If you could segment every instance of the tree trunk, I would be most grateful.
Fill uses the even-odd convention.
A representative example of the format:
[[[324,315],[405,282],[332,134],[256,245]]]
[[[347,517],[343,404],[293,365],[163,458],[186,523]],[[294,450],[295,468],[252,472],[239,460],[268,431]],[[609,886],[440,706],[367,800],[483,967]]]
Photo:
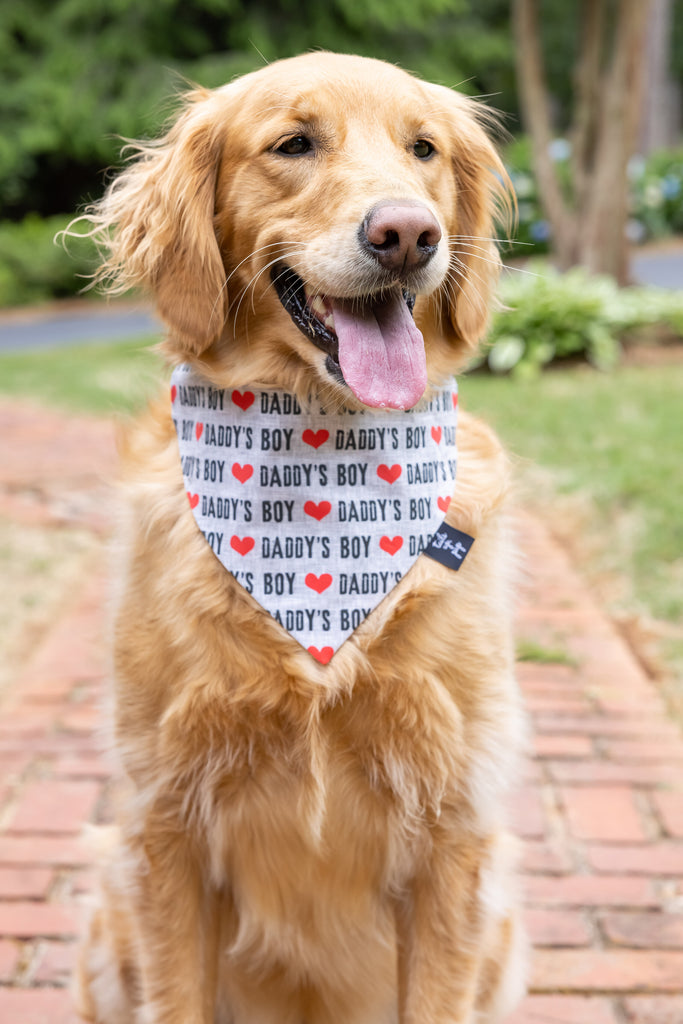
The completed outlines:
[[[611,274],[622,284],[628,281],[628,244],[626,234],[628,211],[627,165],[635,146],[641,106],[644,59],[644,40],[651,0],[618,0],[614,31],[608,34],[609,8],[605,0],[583,0],[581,8],[581,45],[575,72],[575,103],[572,136],[572,201],[565,200],[549,150],[553,135],[548,93],[540,40],[538,0],[514,0],[513,19],[517,52],[518,84],[523,115],[532,139],[532,150],[540,197],[552,231],[553,254],[561,270],[580,263],[593,272]]]
[[[515,0],[513,7],[513,25],[516,47],[516,62],[520,102],[524,123],[531,137],[533,163],[542,204],[551,229],[553,250],[561,269],[568,269],[576,260],[576,233],[571,212],[566,202],[550,151],[553,133],[538,19],[538,0]]]
[[[585,199],[585,205],[578,210],[582,223],[579,262],[593,272],[611,274],[621,285],[629,282],[629,246],[626,234],[629,201],[627,168],[629,159],[634,152],[640,117],[644,63],[644,41],[650,0],[620,0],[611,61],[603,79],[598,127],[598,139],[592,185]]]
[[[645,156],[655,150],[675,146],[680,129],[680,86],[673,78],[671,72],[671,43],[674,9],[672,0],[653,0],[646,42],[646,66],[643,90],[644,95],[638,149]]]

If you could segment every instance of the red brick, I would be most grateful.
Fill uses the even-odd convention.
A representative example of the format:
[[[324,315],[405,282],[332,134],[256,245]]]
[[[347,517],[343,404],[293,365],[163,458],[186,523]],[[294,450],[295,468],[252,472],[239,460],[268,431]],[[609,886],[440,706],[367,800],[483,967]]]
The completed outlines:
[[[15,943],[5,939],[0,940],[0,982],[4,984],[9,982],[13,979],[19,960],[19,946]]]
[[[51,766],[51,773],[55,778],[76,779],[95,779],[103,781],[111,777],[112,771],[102,756],[89,755],[91,756],[72,757],[66,756],[56,759]]]
[[[85,706],[70,709],[65,713],[57,715],[57,720],[59,729],[70,733],[84,733],[89,736],[100,726],[102,719],[100,708]]]
[[[6,988],[0,990],[0,1020],[5,1024],[79,1024],[80,1020],[73,1008],[73,997],[67,989],[28,989]]]
[[[546,996],[532,995],[525,998],[515,1013],[505,1019],[505,1024],[617,1024],[617,1018],[609,1001],[605,998],[557,995]]]
[[[577,690],[571,697],[564,694],[530,693],[525,690],[525,702],[527,709],[534,717],[534,722],[537,728],[540,722],[560,722],[564,716],[576,721],[576,716],[590,715],[593,710],[593,705],[589,698],[584,696]]]
[[[50,727],[53,712],[49,709],[37,709],[30,713],[16,708],[9,710],[5,707],[0,723],[0,737],[12,736],[26,739],[32,737],[39,737]]]
[[[528,934],[534,946],[580,947],[590,945],[592,940],[591,932],[582,914],[575,910],[536,909],[528,908],[524,916]]]
[[[85,843],[73,837],[65,838],[30,836],[32,837],[14,836],[0,836],[0,865],[42,865],[75,866],[88,865],[93,858]]]
[[[10,868],[0,867],[0,899],[10,900],[15,899],[45,899],[53,877],[52,870],[30,867],[18,867]]]
[[[538,786],[523,786],[518,789],[513,797],[510,813],[510,824],[516,834],[525,838],[539,838],[545,835],[545,823],[543,807]]]
[[[580,693],[581,689],[576,670],[573,666],[557,664],[547,664],[529,661],[517,663],[516,673],[521,687],[525,690],[552,693],[561,693],[569,697]]]
[[[622,764],[609,761],[592,760],[568,761],[546,761],[544,766],[554,780],[561,783],[584,783],[592,785],[621,784],[629,784],[641,787],[651,787],[670,782],[672,768],[667,762],[642,764]]]
[[[62,942],[48,941],[41,944],[40,960],[33,976],[33,984],[66,985],[73,975],[78,956],[78,944],[74,942]]]
[[[529,875],[524,878],[523,887],[527,904],[545,906],[590,907],[658,907],[658,901],[654,888],[648,879],[628,876],[608,876],[572,875],[555,877],[551,876]]]
[[[623,1001],[626,1021],[630,1024],[680,1024],[683,1020],[683,996],[630,996]]]
[[[555,874],[565,874],[571,872],[573,868],[572,859],[565,845],[557,842],[542,840],[524,839],[522,863],[524,872],[532,873]]]
[[[609,758],[618,761],[646,762],[651,761],[659,762],[664,761],[683,761],[683,742],[679,741],[623,740],[614,740],[606,742],[606,752]]]
[[[584,950],[537,950],[532,960],[531,989],[540,992],[553,992],[557,990],[568,992],[608,992],[623,993],[666,992],[677,993],[683,991],[683,952],[631,950],[604,950],[591,948]]]
[[[662,701],[656,694],[649,682],[643,681],[639,684],[632,683],[628,688],[604,684],[597,681],[591,688],[591,694],[595,699],[600,710],[607,714],[634,716],[641,716],[644,720],[651,716],[656,716],[662,714]]]
[[[659,792],[652,795],[652,801],[659,815],[665,830],[671,836],[677,838],[683,838],[683,792]]]
[[[600,915],[600,924],[606,937],[611,944],[648,949],[683,949],[683,914],[663,911],[656,912],[619,912]]]
[[[535,715],[534,720],[534,727],[539,731],[551,733],[584,733],[590,735],[625,739],[629,738],[641,741],[646,737],[648,742],[672,741],[683,742],[678,729],[674,724],[658,716],[646,718],[634,716],[587,715],[582,717],[567,715]]]
[[[628,874],[654,876],[661,875],[683,875],[683,843],[667,842],[615,846],[609,845],[590,845],[586,847],[585,854],[588,864],[596,871],[607,874]]]
[[[78,912],[72,908],[43,902],[9,902],[0,905],[0,936],[22,938],[45,937],[63,937],[77,935],[81,929]]]
[[[537,757],[544,758],[588,758],[593,756],[595,752],[590,737],[582,735],[560,735],[540,734],[536,733],[533,739],[534,752]]]
[[[20,803],[14,815],[7,826],[9,831],[14,832],[59,833],[80,832],[84,823],[91,817],[101,790],[100,785],[93,781],[61,781],[49,780],[31,784],[24,792]]]
[[[563,787],[561,792],[572,834],[579,839],[624,842],[633,842],[647,838],[644,832],[631,789],[624,787]]]

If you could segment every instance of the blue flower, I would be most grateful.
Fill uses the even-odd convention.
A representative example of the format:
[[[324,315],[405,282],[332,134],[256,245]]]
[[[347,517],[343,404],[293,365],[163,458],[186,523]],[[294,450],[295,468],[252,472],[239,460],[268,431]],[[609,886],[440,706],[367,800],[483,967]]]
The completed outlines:
[[[529,227],[529,232],[532,239],[537,242],[545,242],[549,240],[552,234],[550,226],[548,222],[544,220],[540,220],[532,223]]]
[[[661,186],[663,197],[668,200],[676,198],[681,192],[682,187],[680,179],[673,174],[668,174],[663,178]]]

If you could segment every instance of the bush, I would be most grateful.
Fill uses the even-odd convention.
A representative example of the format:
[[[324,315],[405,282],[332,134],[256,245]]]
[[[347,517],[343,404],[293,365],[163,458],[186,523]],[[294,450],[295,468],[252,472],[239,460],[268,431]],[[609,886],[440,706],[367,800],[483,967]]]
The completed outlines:
[[[43,219],[33,214],[18,223],[0,222],[0,307],[21,305],[75,294],[85,286],[97,263],[97,254],[94,244],[88,239],[68,239],[66,247],[54,239],[58,232],[65,228],[70,219],[67,215]]]
[[[622,342],[631,332],[661,324],[683,340],[683,293],[650,287],[619,288],[611,278],[591,276],[580,267],[562,275],[543,264],[531,265],[527,272],[512,272],[501,282],[500,297],[506,308],[494,315],[486,352],[480,360],[496,373],[511,372],[518,376],[533,376],[553,361],[574,357],[584,359],[600,369],[610,369],[619,361]]]
[[[683,149],[659,151],[646,160],[635,158],[631,161],[629,171],[632,184],[631,229],[634,242],[663,236],[683,231]]]
[[[628,229],[631,240],[636,243],[683,232],[683,149],[659,151],[647,158],[635,157],[630,161],[629,174],[631,184],[630,217]],[[506,255],[522,256],[531,253],[541,254],[549,250],[550,228],[544,216],[532,167],[530,140],[526,137],[520,137],[508,146],[505,155],[505,162],[517,195],[519,218],[516,240],[520,248],[513,247]],[[555,139],[551,145],[551,152],[555,161],[560,180],[567,194],[571,192],[570,166],[571,146],[565,139]]]

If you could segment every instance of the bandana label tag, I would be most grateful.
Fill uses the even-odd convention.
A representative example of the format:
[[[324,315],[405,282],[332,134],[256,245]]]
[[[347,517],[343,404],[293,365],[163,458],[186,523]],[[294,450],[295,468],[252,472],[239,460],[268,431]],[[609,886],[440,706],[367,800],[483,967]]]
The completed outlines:
[[[473,543],[475,538],[443,522],[433,536],[429,544],[425,549],[424,554],[454,571],[458,571],[463,563]]]

